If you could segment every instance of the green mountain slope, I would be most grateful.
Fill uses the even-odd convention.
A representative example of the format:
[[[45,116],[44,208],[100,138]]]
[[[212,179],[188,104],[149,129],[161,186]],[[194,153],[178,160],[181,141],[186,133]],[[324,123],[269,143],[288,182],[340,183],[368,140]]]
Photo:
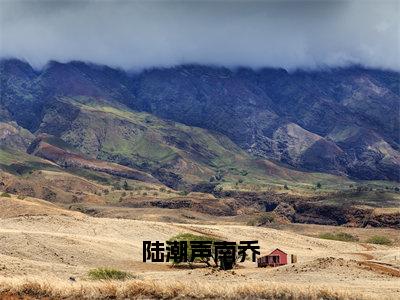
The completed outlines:
[[[199,128],[185,125],[175,122],[161,119],[147,113],[134,111],[122,105],[112,105],[104,100],[87,97],[60,97],[52,109],[47,110],[37,133],[51,133],[57,135],[64,141],[88,157],[117,163],[150,173],[164,183],[173,188],[185,188],[201,182],[207,182],[231,186],[238,182],[243,185],[248,184],[260,185],[277,184],[283,184],[290,182],[315,185],[317,181],[331,182],[336,184],[349,181],[345,178],[327,174],[296,171],[264,159],[256,159],[240,148],[224,135]],[[58,113],[63,110],[64,114]]]

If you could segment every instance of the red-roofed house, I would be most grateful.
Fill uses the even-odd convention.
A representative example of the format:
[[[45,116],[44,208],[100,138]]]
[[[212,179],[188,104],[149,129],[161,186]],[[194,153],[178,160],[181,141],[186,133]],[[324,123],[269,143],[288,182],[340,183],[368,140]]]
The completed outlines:
[[[269,254],[265,256],[263,256],[257,259],[257,266],[260,267],[265,267],[269,266],[274,267],[278,266],[285,265],[288,263],[288,257],[287,259],[288,254],[281,250],[277,248]]]

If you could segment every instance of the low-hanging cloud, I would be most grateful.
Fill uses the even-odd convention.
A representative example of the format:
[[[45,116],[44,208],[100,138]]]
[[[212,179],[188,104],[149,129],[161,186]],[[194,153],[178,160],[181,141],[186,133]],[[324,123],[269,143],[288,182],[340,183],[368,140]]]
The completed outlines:
[[[304,68],[317,68],[323,66],[344,66],[350,64],[361,64],[366,66],[400,70],[400,1],[243,1],[43,1],[0,0],[0,56],[5,57],[16,57],[26,60],[39,69],[49,60],[67,61],[80,60],[132,69],[190,63],[225,65],[229,67],[239,66],[260,67],[282,67],[287,69]]]

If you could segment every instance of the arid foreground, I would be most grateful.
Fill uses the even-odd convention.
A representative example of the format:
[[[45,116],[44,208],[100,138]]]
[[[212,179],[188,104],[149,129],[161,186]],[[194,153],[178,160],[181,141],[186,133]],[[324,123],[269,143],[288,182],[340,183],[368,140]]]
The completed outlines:
[[[280,230],[231,224],[217,225],[185,224],[89,217],[80,213],[64,210],[44,201],[28,199],[22,200],[14,198],[2,200],[2,208],[0,212],[0,297],[7,299],[28,298],[72,299],[149,298],[214,298],[237,299],[269,298],[280,299],[398,299],[400,295],[399,275],[400,255],[397,241],[393,247],[352,242],[343,242],[320,239],[299,234],[291,230]],[[221,271],[210,268],[173,268],[169,263],[142,263],[142,240],[164,241],[179,233],[203,234],[231,241],[258,240],[263,255],[276,248],[298,256],[298,262],[277,268],[258,268],[250,261],[242,262],[232,271]],[[126,281],[93,281],[88,278],[88,270],[99,267],[109,267],[129,272],[133,278]],[[362,232],[372,230],[377,232],[382,229],[356,229]],[[398,235],[393,229],[390,234]]]

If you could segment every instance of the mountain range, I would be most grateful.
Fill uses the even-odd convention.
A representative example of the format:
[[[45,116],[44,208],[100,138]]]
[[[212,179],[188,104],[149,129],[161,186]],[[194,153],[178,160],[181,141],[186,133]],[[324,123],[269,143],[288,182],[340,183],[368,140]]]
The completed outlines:
[[[164,68],[155,68],[134,72],[77,61],[65,63],[51,61],[42,70],[35,70],[26,62],[15,59],[3,59],[0,63],[1,97],[0,102],[0,140],[2,148],[15,149],[47,159],[64,167],[83,167],[153,182],[159,181],[169,186],[178,187],[189,182],[213,181],[223,174],[234,176],[250,172],[257,179],[278,175],[287,180],[293,180],[319,172],[365,180],[400,180],[400,128],[399,124],[400,100],[400,76],[398,72],[366,68],[359,66],[314,71],[300,70],[289,72],[283,69],[264,68],[257,70],[246,68],[230,69],[216,66],[186,65]]]

